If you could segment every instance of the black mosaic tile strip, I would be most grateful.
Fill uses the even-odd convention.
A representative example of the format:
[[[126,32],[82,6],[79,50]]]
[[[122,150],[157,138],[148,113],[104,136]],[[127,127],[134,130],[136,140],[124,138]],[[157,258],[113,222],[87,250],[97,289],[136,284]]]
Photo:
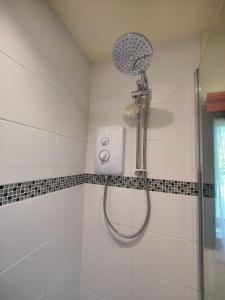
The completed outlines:
[[[203,193],[202,191],[203,197],[210,198],[214,198],[215,196],[215,189],[214,184],[208,183],[203,183]]]
[[[9,184],[0,186],[0,206],[20,201],[42,195],[60,190],[74,186],[79,185],[84,183],[84,174],[79,175],[68,176],[53,178],[30,181],[18,183]]]
[[[129,188],[143,190],[147,185],[150,191],[154,191],[158,192],[178,194],[189,195],[198,195],[198,184],[195,182],[189,182],[170,180],[153,179],[147,178],[146,179],[142,178],[133,177],[117,176],[108,176],[107,182],[109,186],[113,186]],[[85,183],[98,184],[104,185],[107,177],[103,175],[89,174],[85,174],[85,180],[84,178]]]
[[[85,183],[103,185],[107,182],[109,186],[123,187],[127,188],[143,190],[147,185],[149,190],[152,191],[167,193],[189,195],[198,195],[198,185],[194,182],[190,182],[170,180],[164,180],[158,179],[118,176],[108,176],[108,180],[105,175],[89,174],[81,174],[79,175],[67,176],[54,178],[37,180],[10,184],[0,186],[0,206],[20,201],[42,195],[64,189]],[[212,197],[214,194],[214,186],[211,184],[204,184],[203,193],[205,197]]]

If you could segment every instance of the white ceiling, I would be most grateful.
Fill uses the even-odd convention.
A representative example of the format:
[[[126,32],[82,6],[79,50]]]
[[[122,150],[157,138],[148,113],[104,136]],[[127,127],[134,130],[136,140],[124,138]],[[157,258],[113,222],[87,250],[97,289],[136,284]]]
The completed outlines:
[[[80,46],[85,52],[91,61],[98,61],[110,57],[113,45],[116,39],[121,35],[127,32],[139,32],[147,36],[154,46],[157,46],[167,42],[183,38],[209,30],[217,11],[220,0],[48,0],[54,9],[74,36]]]

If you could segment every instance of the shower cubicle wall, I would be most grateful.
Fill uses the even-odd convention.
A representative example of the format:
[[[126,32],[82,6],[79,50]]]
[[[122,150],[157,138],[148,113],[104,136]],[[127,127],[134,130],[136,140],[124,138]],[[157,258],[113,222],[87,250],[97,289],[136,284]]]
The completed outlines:
[[[127,300],[134,299],[149,300],[149,295],[154,295],[155,299],[166,299],[179,300],[183,299],[198,300],[197,264],[196,183],[197,182],[195,148],[196,139],[194,121],[194,72],[199,63],[199,40],[197,36],[159,47],[154,47],[154,53],[152,63],[147,73],[152,91],[152,97],[149,114],[148,137],[147,145],[148,177],[152,179],[150,190],[152,207],[150,223],[144,236],[137,242],[127,246],[115,242],[105,227],[102,211],[103,187],[101,177],[94,176],[94,156],[96,131],[99,126],[122,125],[126,126],[126,138],[125,171],[124,177],[114,178],[108,191],[108,211],[113,222],[122,232],[132,233],[140,227],[146,214],[146,196],[144,191],[139,189],[134,174],[136,163],[135,122],[124,117],[123,112],[125,107],[131,100],[131,91],[135,90],[137,77],[125,76],[116,70],[111,59],[93,64],[92,70],[90,92],[88,137],[86,167],[86,171],[89,175],[89,184],[85,184],[85,193],[81,272],[81,300],[109,300],[120,299]]]
[[[79,299],[80,256],[83,204],[82,175],[84,171],[88,109],[88,91],[90,68],[90,63],[62,23],[53,12],[46,0],[0,0],[0,191],[0,300],[46,300]]]

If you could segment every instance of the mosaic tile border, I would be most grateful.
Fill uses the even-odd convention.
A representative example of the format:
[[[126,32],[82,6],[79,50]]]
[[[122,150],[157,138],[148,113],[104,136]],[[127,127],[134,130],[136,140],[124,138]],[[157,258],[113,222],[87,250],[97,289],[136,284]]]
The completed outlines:
[[[0,185],[0,206],[20,201],[42,195],[86,183],[104,185],[106,181],[106,176],[93,174],[80,174],[76,175],[53,178],[37,180],[3,185]],[[134,189],[143,190],[147,184],[150,191],[187,195],[198,195],[198,184],[195,182],[190,182],[170,180],[166,180],[146,178],[146,179],[134,177],[118,176],[108,176],[107,182],[109,186],[114,186]],[[203,189],[205,197],[212,197],[214,192],[214,188],[212,184],[205,184]]]
[[[74,186],[79,185],[84,183],[84,173],[79,175],[67,176],[54,178],[44,179],[24,182],[9,184],[0,186],[0,206],[20,201],[42,195],[60,190]]]
[[[214,198],[215,196],[215,188],[214,184],[208,183],[203,183],[202,193],[203,197],[210,198]]]
[[[111,186],[123,187],[127,188],[143,190],[147,184],[150,191],[154,191],[158,192],[178,194],[189,195],[198,195],[198,184],[195,182],[190,182],[170,180],[155,179],[147,178],[146,179],[142,178],[135,177],[115,176],[108,176],[108,185]],[[104,185],[106,181],[106,176],[102,175],[90,174],[85,174],[85,183],[98,184]]]

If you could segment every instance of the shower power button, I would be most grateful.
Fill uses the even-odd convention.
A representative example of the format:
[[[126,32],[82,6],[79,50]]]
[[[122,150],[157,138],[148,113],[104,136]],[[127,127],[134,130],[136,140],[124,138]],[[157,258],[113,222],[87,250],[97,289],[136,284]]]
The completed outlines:
[[[102,145],[105,146],[109,144],[109,138],[107,137],[103,137],[101,140]]]

